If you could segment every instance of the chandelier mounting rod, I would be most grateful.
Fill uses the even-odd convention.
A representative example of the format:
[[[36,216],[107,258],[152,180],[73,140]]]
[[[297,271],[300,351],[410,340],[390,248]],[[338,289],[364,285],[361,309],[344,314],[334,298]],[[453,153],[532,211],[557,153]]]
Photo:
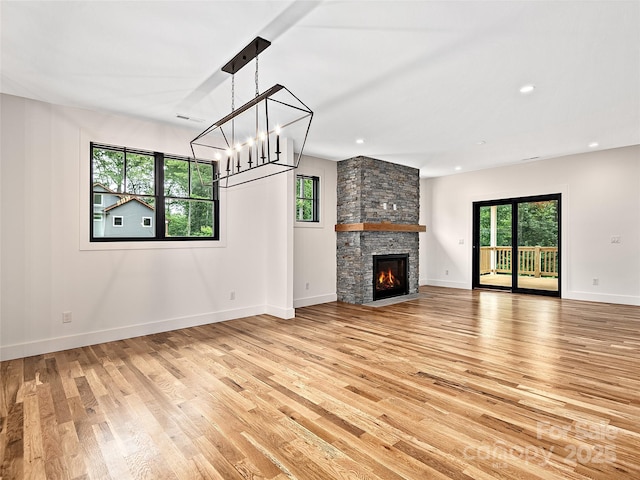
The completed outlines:
[[[257,37],[246,46],[232,59],[222,67],[222,71],[231,74],[235,74],[248,63],[259,55],[263,51],[271,45],[271,42],[261,37]]]

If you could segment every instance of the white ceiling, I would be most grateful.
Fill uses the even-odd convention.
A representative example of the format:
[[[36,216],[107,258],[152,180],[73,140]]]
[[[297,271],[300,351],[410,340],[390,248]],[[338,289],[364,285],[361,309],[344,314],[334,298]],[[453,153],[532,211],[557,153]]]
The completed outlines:
[[[364,1],[333,0],[320,1],[1,1],[1,92],[54,103],[122,113],[194,128],[195,134],[230,111],[231,79],[219,69],[258,34],[273,43],[259,58],[260,91],[281,82],[315,112],[305,154],[336,160],[362,155],[421,168],[421,176],[436,176],[508,164],[588,151],[592,141],[604,149],[640,143],[640,1]],[[236,106],[255,95],[253,62],[236,75]],[[524,84],[535,84],[534,92],[525,96],[518,91]],[[201,124],[176,118],[177,114],[203,120]]]

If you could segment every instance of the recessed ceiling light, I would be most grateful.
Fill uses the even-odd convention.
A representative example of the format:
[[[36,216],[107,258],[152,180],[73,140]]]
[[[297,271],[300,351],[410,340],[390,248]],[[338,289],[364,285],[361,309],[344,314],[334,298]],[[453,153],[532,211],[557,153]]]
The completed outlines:
[[[593,142],[588,145],[589,148],[595,148],[599,146],[599,143],[597,142]]]
[[[462,168],[461,166],[456,166],[455,169],[456,171],[460,171]]]
[[[523,94],[527,94],[533,92],[533,91],[535,88],[536,87],[532,84],[528,84],[521,87],[519,91]]]
[[[357,140],[356,138],[356,143],[358,144],[362,144],[364,143],[364,139],[360,138],[358,138]]]
[[[478,145],[482,145],[486,144],[486,141],[482,140],[479,141],[475,143]]]

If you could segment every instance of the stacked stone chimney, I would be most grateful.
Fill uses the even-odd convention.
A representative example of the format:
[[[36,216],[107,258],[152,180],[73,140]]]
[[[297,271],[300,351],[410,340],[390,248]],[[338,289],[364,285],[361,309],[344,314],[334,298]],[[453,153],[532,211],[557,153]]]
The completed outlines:
[[[402,231],[341,231],[338,227],[357,224],[366,224],[417,225],[419,218],[419,170],[371,158],[361,156],[338,162],[337,168],[337,270],[337,296],[339,301],[356,304],[365,304],[373,301],[373,255],[398,254],[409,254],[409,294],[418,292],[419,279],[418,272],[418,233]]]

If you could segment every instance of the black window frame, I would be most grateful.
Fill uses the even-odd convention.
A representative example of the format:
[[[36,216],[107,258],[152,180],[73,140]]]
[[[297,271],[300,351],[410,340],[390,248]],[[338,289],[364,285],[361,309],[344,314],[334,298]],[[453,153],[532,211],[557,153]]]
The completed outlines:
[[[219,188],[217,182],[212,183],[212,199],[203,198],[193,195],[191,186],[192,174],[197,167],[196,163],[203,165],[211,165],[213,178],[217,178],[219,162],[191,158],[182,156],[94,142],[90,142],[89,163],[90,210],[89,237],[90,242],[160,242],[220,241],[219,203]],[[112,237],[94,236],[94,194],[109,195],[125,195],[139,199],[154,198],[155,223],[151,227],[154,231],[154,237]],[[146,155],[154,157],[154,195],[142,195],[125,192],[112,193],[99,191],[95,191],[93,179],[94,175],[94,148],[122,152],[124,156],[124,178],[123,183],[126,191],[126,163],[127,153]],[[208,202],[212,204],[213,228],[212,236],[168,236],[165,227],[165,200],[178,200]],[[165,187],[164,163],[166,159],[180,160],[188,162],[188,197],[165,196]]]
[[[295,219],[296,222],[305,223],[320,223],[320,214],[319,191],[320,177],[311,175],[300,174],[296,174],[295,190],[296,188],[295,197],[296,202]],[[299,219],[298,217],[297,200],[307,201],[311,201],[312,209],[312,218],[308,220],[304,219]],[[301,180],[312,180],[313,191],[311,198],[302,196],[299,196],[298,187],[298,181]]]

